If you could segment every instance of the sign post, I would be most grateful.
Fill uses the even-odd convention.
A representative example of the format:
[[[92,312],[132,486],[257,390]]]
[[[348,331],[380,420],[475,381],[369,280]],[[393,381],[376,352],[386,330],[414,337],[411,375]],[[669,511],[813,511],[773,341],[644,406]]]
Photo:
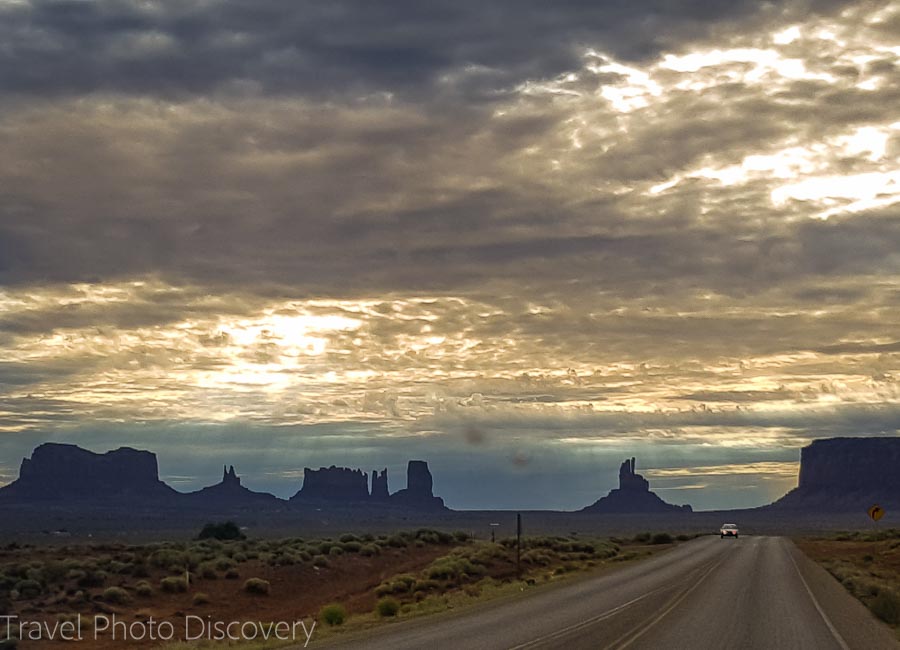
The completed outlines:
[[[883,508],[877,504],[873,504],[867,511],[868,516],[874,521],[877,522],[884,516],[885,512]]]
[[[517,577],[521,576],[520,560],[521,554],[521,539],[522,527],[521,514],[517,512],[517,532],[516,555],[516,563]]]

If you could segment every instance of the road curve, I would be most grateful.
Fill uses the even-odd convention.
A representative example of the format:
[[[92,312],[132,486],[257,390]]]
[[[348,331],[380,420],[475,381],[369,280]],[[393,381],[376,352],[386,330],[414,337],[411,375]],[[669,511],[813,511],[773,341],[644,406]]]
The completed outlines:
[[[656,557],[599,576],[552,588],[519,599],[491,603],[455,614],[395,623],[363,636],[309,646],[350,649],[437,650],[465,648],[474,650],[591,649],[749,649],[872,650],[900,648],[892,632],[878,621],[822,569],[809,560],[787,539],[776,537],[743,537],[737,540],[706,537],[679,546]]]

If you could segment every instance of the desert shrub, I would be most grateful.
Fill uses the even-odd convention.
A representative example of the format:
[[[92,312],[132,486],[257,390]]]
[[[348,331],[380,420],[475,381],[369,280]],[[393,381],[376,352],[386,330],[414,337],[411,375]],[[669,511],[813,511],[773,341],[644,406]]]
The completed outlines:
[[[125,589],[118,587],[110,587],[105,589],[102,595],[103,600],[109,603],[116,604],[124,604],[130,600],[130,596]]]
[[[343,549],[339,546],[335,545],[330,548],[329,553],[330,556],[338,556],[343,555]]]
[[[313,566],[323,568],[330,566],[329,560],[323,555],[316,555],[313,559]]]
[[[872,581],[863,581],[859,586],[865,595],[873,596],[877,596],[881,590],[881,586],[877,583]]]
[[[552,563],[552,558],[549,553],[535,549],[532,549],[522,554],[521,558],[522,562],[542,566],[546,566]]]
[[[248,558],[246,554],[242,552],[235,552],[232,557],[235,563],[242,563],[247,562]]]
[[[462,543],[467,541],[471,538],[468,532],[462,531],[455,531],[452,535],[454,541]]]
[[[251,578],[246,580],[242,589],[248,593],[259,595],[268,595],[270,590],[270,584],[268,581],[258,578]]]
[[[417,580],[413,588],[415,592],[426,592],[438,589],[440,588],[440,583],[434,580],[428,579],[423,580]]]
[[[108,572],[116,574],[122,574],[130,571],[131,567],[128,564],[114,560],[112,560],[106,564],[105,568]]]
[[[172,549],[159,549],[151,554],[149,558],[149,563],[153,566],[161,569],[170,570],[184,569],[188,567],[193,568],[197,566],[190,567],[191,559],[190,554]]]
[[[408,593],[416,582],[415,577],[409,574],[399,574],[391,580],[387,580],[380,584],[375,590],[376,596],[383,596],[393,594]]]
[[[322,607],[320,611],[320,617],[328,626],[337,626],[342,624],[346,621],[347,613],[342,605],[334,603]]]
[[[82,580],[87,574],[84,570],[78,569],[72,569],[67,572],[66,577],[67,580],[76,581],[76,582]]]
[[[207,523],[198,535],[198,539],[203,540],[209,539],[222,540],[242,540],[247,538],[240,530],[237,524],[231,521],[217,523]]]
[[[234,567],[235,565],[234,561],[226,557],[222,557],[217,559],[215,563],[215,568],[220,571],[226,571],[229,569]]]
[[[358,542],[359,538],[355,535],[351,534],[344,534],[339,537],[339,541],[343,543],[354,542]]]
[[[25,574],[25,578],[30,580],[34,580],[40,582],[44,582],[44,574],[42,568],[38,563],[26,570]]]
[[[185,593],[188,589],[188,583],[184,577],[176,576],[170,576],[162,579],[160,582],[160,586],[163,591],[169,593]]]
[[[52,561],[45,564],[43,568],[43,578],[48,583],[60,583],[64,580],[69,568],[66,563],[60,562],[54,562]]]
[[[361,551],[362,545],[360,542],[354,541],[342,543],[341,547],[343,551],[350,553],[357,553]]]
[[[664,532],[662,533],[657,533],[653,535],[650,541],[651,544],[668,544],[673,542],[673,537],[669,534]]]
[[[149,582],[142,580],[136,584],[135,589],[136,595],[143,597],[149,597],[153,595],[153,590]]]
[[[393,598],[389,597],[385,597],[380,599],[377,603],[376,608],[377,613],[382,617],[391,617],[396,616],[400,608],[399,602]]]
[[[197,570],[198,574],[201,578],[209,580],[213,580],[218,578],[218,574],[215,565],[211,562],[205,562],[200,564]]]
[[[144,559],[142,558],[135,561],[132,565],[130,575],[137,578],[146,578],[150,576],[150,572]]]
[[[408,544],[407,540],[403,535],[399,534],[391,535],[387,540],[387,545],[396,548],[405,548]]]
[[[18,593],[19,598],[26,599],[36,598],[42,594],[43,588],[39,581],[31,579],[27,579],[18,581],[13,590]]]
[[[862,558],[862,562],[867,563],[871,563],[874,559],[874,557],[870,554],[864,554]]]
[[[3,565],[3,571],[6,575],[19,578],[24,578],[24,574],[27,569],[27,565],[21,565],[13,562]]]
[[[437,532],[432,530],[421,529],[416,532],[416,539],[424,544],[440,544],[440,537]]]
[[[311,560],[313,556],[308,551],[304,550],[300,550],[297,554],[298,559],[303,562],[307,562]]]
[[[874,614],[890,625],[896,625],[900,624],[900,595],[893,591],[886,589],[881,589],[878,594],[870,604],[870,608]]]
[[[688,541],[690,538],[690,536],[686,534],[680,534],[676,536],[676,540],[679,541]]]
[[[239,579],[240,576],[238,571],[235,569],[229,569],[225,574],[225,578],[229,580],[234,580]]]
[[[361,547],[359,551],[360,555],[366,557],[370,557],[379,554],[379,549],[376,545],[372,544],[366,544]]]
[[[647,532],[643,532],[638,534],[634,536],[633,541],[637,543],[646,543],[650,541],[651,537],[651,533]]]
[[[501,547],[491,544],[479,544],[479,545],[468,549],[456,551],[446,557],[464,557],[476,565],[486,566],[496,559],[503,559],[507,557],[506,553]]]
[[[210,603],[210,597],[206,594],[202,592],[198,592],[193,595],[192,601],[194,605],[201,605]]]

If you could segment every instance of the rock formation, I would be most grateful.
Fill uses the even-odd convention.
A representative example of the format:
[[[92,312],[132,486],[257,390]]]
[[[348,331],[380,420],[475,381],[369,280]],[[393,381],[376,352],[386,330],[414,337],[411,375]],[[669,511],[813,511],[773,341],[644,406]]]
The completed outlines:
[[[387,467],[379,473],[374,470],[372,471],[371,486],[371,498],[377,500],[387,500],[389,496],[387,473]]]
[[[268,493],[255,492],[244,487],[233,465],[224,467],[221,482],[194,492],[184,493],[174,490],[159,479],[157,458],[153,453],[126,448],[99,454],[68,444],[47,443],[36,448],[31,457],[22,461],[19,479],[0,489],[0,505],[28,504],[37,501],[57,501],[72,505],[75,510],[108,504],[115,509],[126,507],[206,510],[220,512],[233,508],[275,509],[286,502]],[[333,466],[316,470],[305,468],[302,488],[289,500],[296,504],[328,503],[355,506],[426,510],[445,510],[442,499],[434,496],[432,476],[425,461],[409,461],[406,489],[389,494],[387,468],[372,472],[370,492],[368,475],[361,470]]]
[[[407,487],[391,495],[391,504],[413,509],[426,510],[446,509],[442,499],[433,495],[433,480],[426,461],[412,460],[408,462],[407,475]]]
[[[221,484],[234,487],[241,487],[241,479],[237,476],[233,465],[231,465],[229,469],[223,466],[223,478]]]
[[[0,490],[0,498],[6,501],[63,500],[74,501],[138,500],[144,503],[172,499],[179,494],[159,479],[157,458],[153,453],[124,447],[104,454],[97,454],[70,444],[47,443],[35,448],[31,457],[22,461],[18,480]]]
[[[367,475],[359,469],[355,470],[333,466],[326,468],[322,467],[318,470],[304,468],[304,478],[302,488],[292,497],[290,501],[325,501],[348,502],[363,502],[369,499],[368,479]]]
[[[900,507],[900,437],[880,437],[876,438],[837,438],[816,440],[801,450],[798,487],[768,507],[780,509],[797,509],[828,512],[855,511],[862,513],[870,506],[877,503],[883,507]]]
[[[184,501],[195,507],[248,507],[276,506],[281,500],[271,494],[252,491],[243,486],[233,466],[223,468],[223,477],[221,483],[184,495]]]
[[[691,512],[691,505],[680,506],[667,503],[649,489],[649,482],[642,476],[635,471],[636,461],[633,457],[624,461],[619,470],[619,488],[611,490],[607,496],[600,499],[593,504],[581,510],[581,512],[618,514],[642,513]]]
[[[629,460],[625,460],[620,468],[619,473],[619,489],[631,492],[649,492],[649,482],[642,476],[635,472],[636,462],[635,456]]]

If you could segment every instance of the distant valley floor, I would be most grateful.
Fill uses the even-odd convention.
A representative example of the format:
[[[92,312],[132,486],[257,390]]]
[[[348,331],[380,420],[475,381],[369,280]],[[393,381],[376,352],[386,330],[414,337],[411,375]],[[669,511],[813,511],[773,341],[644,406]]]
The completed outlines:
[[[119,508],[72,509],[63,505],[0,505],[0,516],[6,542],[61,543],[87,539],[139,542],[191,538],[206,522],[231,520],[238,523],[250,537],[268,537],[355,532],[384,533],[417,528],[432,528],[450,531],[463,530],[478,539],[515,535],[516,511],[457,511],[423,512],[328,506],[263,511],[247,509],[232,509],[193,511],[163,509]],[[770,509],[650,514],[604,514],[548,511],[522,511],[523,529],[528,534],[632,535],[640,532],[701,533],[715,532],[722,523],[736,523],[744,534],[775,534],[798,535],[826,531],[900,528],[900,513],[890,511],[875,525],[864,512],[826,513],[811,511],[777,511]]]

